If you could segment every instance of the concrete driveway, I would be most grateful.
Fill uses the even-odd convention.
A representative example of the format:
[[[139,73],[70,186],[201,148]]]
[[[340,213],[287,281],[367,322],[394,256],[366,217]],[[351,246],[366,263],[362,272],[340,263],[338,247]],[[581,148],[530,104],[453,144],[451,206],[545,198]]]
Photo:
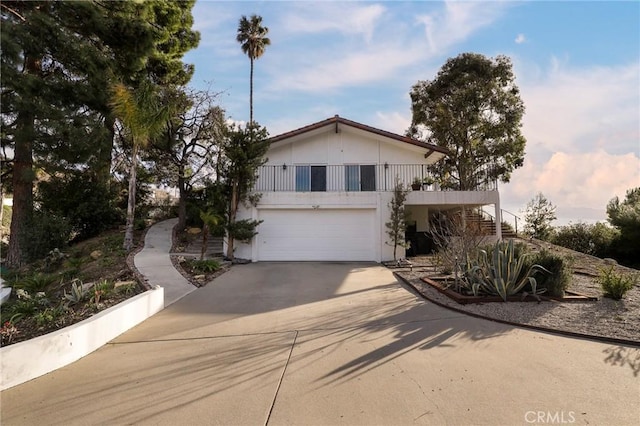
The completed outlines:
[[[581,424],[610,425],[637,424],[640,420],[640,349],[538,333],[469,317],[428,304],[397,283],[390,271],[377,265],[328,263],[261,263],[235,267],[206,287],[198,289],[104,347],[72,365],[1,393],[2,424],[51,424],[289,425],[532,424]]]

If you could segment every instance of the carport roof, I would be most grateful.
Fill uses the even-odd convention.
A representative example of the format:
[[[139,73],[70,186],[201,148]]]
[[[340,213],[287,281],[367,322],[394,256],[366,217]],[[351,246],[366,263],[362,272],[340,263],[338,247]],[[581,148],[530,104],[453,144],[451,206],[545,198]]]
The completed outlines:
[[[367,132],[375,134],[397,141],[424,148],[428,150],[425,156],[425,158],[436,152],[446,155],[450,155],[449,151],[444,148],[415,139],[376,128],[366,125],[335,115],[336,116],[278,135],[271,138],[268,141],[273,144],[279,142],[332,125],[336,126],[336,133],[340,125],[344,125]]]

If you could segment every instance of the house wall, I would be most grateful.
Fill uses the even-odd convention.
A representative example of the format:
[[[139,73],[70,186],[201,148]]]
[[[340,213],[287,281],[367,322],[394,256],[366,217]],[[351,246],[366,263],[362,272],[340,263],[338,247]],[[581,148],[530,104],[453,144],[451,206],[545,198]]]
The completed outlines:
[[[351,164],[419,164],[428,164],[429,160],[424,158],[424,149],[399,142],[389,142],[376,135],[362,135],[347,128],[341,128],[338,134],[332,129],[297,142],[271,148],[267,155],[267,165],[324,164],[334,165]]]
[[[261,212],[265,210],[273,211],[278,209],[287,210],[293,209],[308,210],[310,215],[317,209],[374,209],[376,213],[376,219],[377,227],[375,237],[376,255],[374,261],[379,262],[393,258],[393,248],[387,244],[386,223],[390,215],[390,211],[388,205],[393,195],[391,192],[343,192],[329,193],[317,192],[313,193],[278,192],[274,193],[263,193],[262,197],[258,206],[249,208],[241,207],[238,212],[238,219],[248,219],[261,220]],[[236,243],[235,250],[235,257],[258,261],[258,254],[256,244],[251,244],[256,241],[257,237],[250,244]],[[398,256],[404,257],[404,249],[398,248]]]
[[[279,167],[268,168],[263,178],[277,182],[286,182],[286,191],[264,191],[257,206],[240,207],[237,219],[248,219],[261,220],[263,211],[301,209],[311,215],[318,209],[360,209],[375,210],[376,225],[374,232],[375,258],[377,262],[393,259],[393,247],[389,245],[386,226],[390,215],[389,204],[393,196],[392,187],[396,175],[404,182],[410,182],[415,176],[424,176],[425,167],[433,158],[424,158],[425,148],[391,140],[375,134],[340,125],[339,133],[332,127],[296,138],[294,143],[275,143],[267,154],[267,165]],[[297,164],[325,165],[362,164],[377,164],[377,192],[349,192],[337,190],[333,192],[295,192],[295,173],[293,167]],[[461,205],[475,206],[495,204],[499,210],[499,196],[497,191],[413,191],[408,194],[406,204],[412,213],[412,219],[416,221],[418,231],[428,231],[428,219],[430,211],[448,206]],[[250,244],[236,243],[235,257],[258,261],[257,236]],[[328,167],[327,187],[344,189],[344,183],[337,182],[344,177],[343,168],[335,172]],[[292,215],[300,218],[301,223],[294,226],[303,227],[304,215]],[[404,249],[398,247],[398,257],[405,257]],[[392,167],[397,164],[410,166]]]

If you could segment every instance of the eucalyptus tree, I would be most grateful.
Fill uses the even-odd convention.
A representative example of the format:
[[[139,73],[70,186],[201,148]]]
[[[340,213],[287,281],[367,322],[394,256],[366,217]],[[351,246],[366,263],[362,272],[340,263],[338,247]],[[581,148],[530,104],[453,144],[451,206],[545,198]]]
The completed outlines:
[[[254,14],[249,18],[243,15],[239,22],[236,39],[241,45],[241,50],[250,58],[250,118],[249,123],[253,123],[253,87],[254,61],[261,57],[264,53],[267,46],[271,44],[270,40],[267,36],[269,30],[268,27],[262,26],[262,17]]]
[[[456,57],[449,59],[440,70],[433,81],[420,81],[413,86],[410,93],[412,104],[412,122],[407,134],[413,137],[420,138],[447,149],[450,153],[445,159],[431,166],[432,172],[439,178],[441,185],[461,190],[474,190],[487,181],[499,180],[508,183],[513,170],[523,165],[526,140],[521,132],[524,105],[520,97],[510,59],[502,55],[492,59],[476,53],[464,53]]]

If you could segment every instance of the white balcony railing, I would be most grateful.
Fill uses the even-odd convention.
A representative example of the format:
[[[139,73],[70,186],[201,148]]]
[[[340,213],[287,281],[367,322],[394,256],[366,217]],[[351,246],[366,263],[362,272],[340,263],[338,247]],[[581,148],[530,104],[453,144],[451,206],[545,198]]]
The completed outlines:
[[[259,176],[254,188],[256,192],[307,192],[380,191],[393,191],[396,177],[408,188],[417,179],[421,182],[435,180],[428,170],[428,166],[421,164],[389,164],[367,165],[286,165],[266,165],[259,168]],[[498,187],[495,182],[479,182],[476,188],[481,191],[494,190]],[[454,188],[441,188],[438,182],[428,185],[422,185],[425,190],[457,190]]]

